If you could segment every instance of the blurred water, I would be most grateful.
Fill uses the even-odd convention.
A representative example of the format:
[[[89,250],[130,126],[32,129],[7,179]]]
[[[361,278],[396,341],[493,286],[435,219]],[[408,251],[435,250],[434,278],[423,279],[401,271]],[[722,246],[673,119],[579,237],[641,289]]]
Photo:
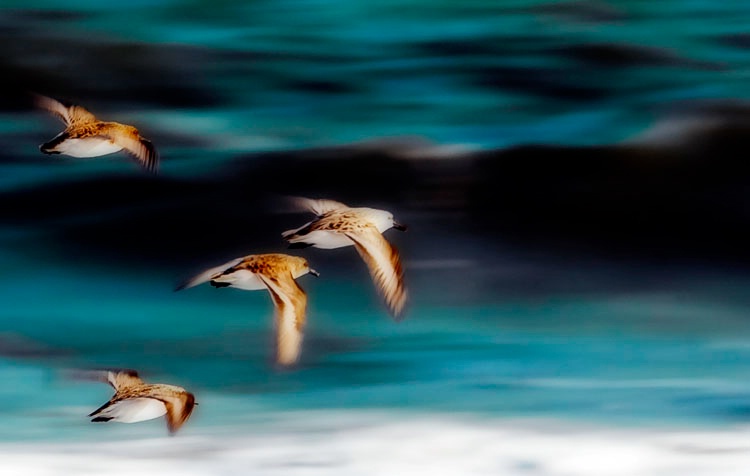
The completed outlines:
[[[611,146],[652,130],[648,140],[685,142],[684,125],[701,129],[746,116],[750,8],[746,2],[670,1],[349,2],[292,0],[239,2],[167,1],[130,3],[5,1],[0,10],[0,62],[10,83],[0,105],[0,262],[0,440],[1,468],[26,474],[129,473],[156,460],[163,474],[244,474],[243,467],[265,474],[685,474],[739,474],[746,465],[750,386],[746,378],[750,356],[747,254],[717,262],[702,255],[661,261],[625,238],[617,260],[601,258],[585,240],[538,245],[497,235],[509,217],[472,201],[473,162],[462,154],[523,145]],[[309,323],[300,367],[284,371],[272,366],[272,305],[267,293],[201,287],[174,294],[173,285],[194,270],[246,253],[283,250],[279,228],[306,219],[260,209],[254,192],[286,187],[241,168],[276,160],[287,175],[318,196],[365,196],[369,186],[306,183],[297,157],[284,154],[363,141],[384,153],[361,165],[383,173],[375,204],[383,204],[411,225],[408,234],[387,233],[402,252],[413,300],[407,319],[397,324],[388,319],[355,250],[303,250],[322,277],[300,279],[309,296]],[[22,99],[28,89],[79,102],[102,117],[134,124],[158,146],[163,160],[160,179],[147,182],[124,154],[84,162],[39,154],[37,145],[57,134],[60,125]],[[162,420],[132,425],[93,425],[84,417],[112,395],[108,385],[66,380],[64,369],[108,366],[136,368],[147,380],[180,384],[195,393],[200,404],[177,438],[168,441]],[[730,173],[731,191],[706,198],[708,214],[726,215],[741,239],[746,230],[742,176]],[[407,146],[441,159],[402,159],[419,188],[401,188],[390,160]],[[89,461],[82,448],[102,453],[116,463],[105,469]],[[666,112],[688,121],[654,127]],[[705,152],[708,177],[722,155]],[[545,182],[526,184],[545,201]],[[379,139],[407,138],[396,147]],[[570,188],[592,187],[585,179]]]

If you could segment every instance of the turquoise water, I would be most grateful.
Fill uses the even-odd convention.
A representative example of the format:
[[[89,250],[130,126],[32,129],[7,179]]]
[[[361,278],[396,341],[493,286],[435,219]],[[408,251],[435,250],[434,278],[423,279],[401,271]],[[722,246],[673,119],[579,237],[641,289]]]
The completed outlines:
[[[93,425],[84,417],[112,395],[109,386],[66,378],[68,369],[112,367],[136,368],[146,380],[182,385],[201,403],[180,433],[186,446],[165,447],[162,456],[190,454],[209,473],[215,442],[236,439],[270,450],[259,436],[271,431],[291,454],[315,441],[322,454],[340,455],[338,474],[379,474],[411,468],[408,456],[388,468],[345,463],[377,462],[378,456],[348,445],[347,434],[389,452],[390,430],[429,440],[420,452],[441,445],[430,432],[454,431],[462,444],[486,437],[499,445],[515,435],[515,421],[541,421],[541,448],[558,434],[560,421],[584,433],[580,444],[594,444],[588,425],[607,430],[612,451],[628,451],[628,432],[668,428],[688,432],[744,430],[750,412],[747,370],[750,359],[750,276],[745,255],[684,255],[666,260],[625,239],[613,256],[601,256],[579,232],[580,243],[507,239],[500,231],[506,217],[485,204],[475,205],[471,160],[457,152],[435,162],[406,159],[414,187],[400,186],[384,138],[415,138],[456,151],[505,150],[517,145],[600,146],[618,144],[652,129],[667,113],[719,104],[742,107],[750,94],[749,5],[741,1],[588,2],[353,2],[296,0],[237,2],[127,2],[4,2],[0,10],[0,60],[10,84],[0,107],[0,413],[0,453],[27,455],[12,465],[33,467],[34,447],[54,454],[64,444],[129,441],[137,464],[157,457],[137,445],[166,436],[161,419],[136,425]],[[243,254],[284,250],[278,233],[308,218],[265,207],[284,187],[246,167],[274,162],[306,193],[386,207],[410,225],[410,232],[385,234],[401,250],[411,294],[410,312],[402,323],[390,321],[355,250],[299,250],[322,275],[299,279],[309,296],[308,323],[300,366],[285,371],[272,365],[272,304],[267,293],[200,287],[174,293],[175,284],[193,272]],[[36,147],[57,133],[61,125],[23,100],[27,89],[78,102],[104,117],[134,124],[158,146],[162,160],[160,178],[148,181],[122,153],[91,161],[41,155]],[[362,142],[387,152],[372,159],[379,191],[306,176],[293,152]],[[728,219],[740,236],[745,230],[744,195],[729,193],[706,199],[717,215],[740,209]],[[533,465],[513,452],[503,474],[560,474],[543,454]],[[266,459],[237,450],[215,474],[235,474],[239,467],[265,468]],[[638,474],[659,474],[660,462],[691,464],[680,457],[659,459]],[[302,474],[317,474],[319,462],[313,456],[294,467]],[[84,471],[85,464],[66,460],[68,474]],[[611,467],[591,465],[592,474],[619,474]],[[544,199],[545,182],[531,182],[527,186]],[[731,459],[724,475],[744,466]],[[419,421],[407,430],[397,426],[410,418]],[[625,222],[643,211],[624,212]],[[478,457],[493,458],[490,447]]]
[[[576,419],[628,427],[674,425],[728,427],[746,422],[748,386],[744,378],[750,348],[742,335],[747,332],[746,299],[739,292],[748,282],[713,276],[684,279],[675,287],[581,295],[563,293],[533,298],[497,299],[490,296],[476,304],[431,305],[428,285],[413,288],[414,309],[405,321],[394,324],[381,309],[363,270],[351,269],[361,280],[307,279],[303,282],[310,299],[308,331],[301,366],[285,372],[272,366],[272,306],[266,294],[204,287],[174,294],[170,285],[178,278],[160,271],[137,276],[118,269],[82,269],[48,260],[42,269],[35,260],[7,258],[2,343],[7,355],[2,362],[4,417],[12,424],[3,426],[2,438],[7,441],[32,439],[99,438],[102,430],[92,430],[84,415],[109,397],[110,387],[97,383],[69,381],[64,372],[68,369],[94,367],[133,367],[154,380],[172,380],[195,392],[201,403],[187,432],[197,432],[220,425],[252,433],[252,425],[234,421],[233,412],[243,408],[264,412],[363,409],[407,410],[412,414],[483,415],[491,417],[542,417]],[[425,280],[418,268],[410,273],[416,283]],[[473,279],[470,271],[462,270],[466,279]]]

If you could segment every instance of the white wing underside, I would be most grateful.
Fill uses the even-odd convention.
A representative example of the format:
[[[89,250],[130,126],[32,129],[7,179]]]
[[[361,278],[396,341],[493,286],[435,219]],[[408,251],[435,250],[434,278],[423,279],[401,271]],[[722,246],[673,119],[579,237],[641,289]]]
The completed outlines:
[[[165,415],[167,411],[163,402],[152,398],[134,398],[120,401],[107,407],[93,416],[110,418],[114,421],[125,423],[132,423],[154,419]]]

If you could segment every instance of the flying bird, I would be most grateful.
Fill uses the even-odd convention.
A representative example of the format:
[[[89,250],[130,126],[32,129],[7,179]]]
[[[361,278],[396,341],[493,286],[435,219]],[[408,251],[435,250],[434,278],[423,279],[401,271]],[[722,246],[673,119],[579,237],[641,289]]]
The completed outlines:
[[[108,369],[76,372],[76,376],[108,383],[115,389],[115,393],[110,400],[93,412],[88,415],[92,422],[106,422],[113,421],[125,423],[133,423],[157,418],[166,414],[166,422],[169,432],[172,436],[187,420],[190,416],[196,403],[193,394],[178,386],[163,384],[148,384],[143,381],[135,370],[127,369]]]
[[[41,153],[50,154],[63,154],[80,158],[87,158],[101,156],[117,152],[123,149],[135,158],[142,167],[149,172],[156,173],[158,168],[159,158],[157,151],[151,142],[140,135],[139,131],[134,126],[113,122],[99,121],[95,116],[83,107],[76,105],[66,106],[54,99],[34,93],[35,106],[48,111],[61,120],[65,125],[65,129],[49,141],[40,146]]]
[[[272,253],[250,255],[232,260],[222,265],[207,270],[178,285],[175,291],[192,287],[208,281],[213,287],[232,287],[244,290],[254,290],[267,289],[273,301],[275,310],[276,344],[276,361],[283,365],[290,365],[298,361],[300,354],[306,317],[307,296],[304,290],[297,284],[296,279],[308,273],[319,277],[318,272],[311,268],[305,258],[283,254]]]
[[[364,207],[352,208],[340,202],[324,199],[312,199],[301,197],[291,197],[292,202],[296,207],[310,211],[316,215],[315,219],[298,228],[283,232],[282,237],[290,243],[289,248],[303,248],[311,246],[324,249],[331,249],[349,246],[354,246],[366,264],[372,279],[378,291],[384,299],[389,311],[394,318],[400,319],[407,299],[407,292],[403,276],[403,270],[398,251],[381,234],[392,227],[405,232],[406,226],[396,222],[392,213],[388,211]]]

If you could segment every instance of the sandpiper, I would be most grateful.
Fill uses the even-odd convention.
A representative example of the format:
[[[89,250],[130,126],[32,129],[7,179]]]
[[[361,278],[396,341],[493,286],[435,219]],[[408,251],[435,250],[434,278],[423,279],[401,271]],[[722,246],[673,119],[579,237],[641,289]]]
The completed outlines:
[[[306,313],[307,298],[304,290],[297,284],[296,279],[308,273],[319,277],[318,272],[311,268],[304,258],[284,254],[273,253],[250,255],[235,259],[224,264],[207,270],[177,286],[176,291],[194,286],[209,281],[211,285],[218,288],[225,287],[232,287],[244,290],[268,289],[274,303],[275,309],[276,343],[277,341],[276,360],[281,365],[290,365],[298,361],[301,349]]]
[[[388,211],[364,207],[351,208],[340,202],[324,199],[312,199],[301,197],[291,197],[292,203],[298,207],[315,213],[317,218],[296,229],[283,232],[282,237],[290,243],[289,248],[304,248],[310,246],[325,249],[331,249],[354,245],[356,249],[366,264],[377,289],[383,297],[392,316],[397,319],[401,317],[407,298],[407,292],[403,277],[403,270],[398,252],[381,234],[392,227],[405,232],[407,227],[394,221],[393,214]]]
[[[178,386],[163,384],[148,384],[141,380],[136,371],[129,369],[109,369],[78,372],[79,376],[97,380],[109,383],[116,391],[110,400],[87,416],[92,417],[92,422],[104,422],[113,421],[125,423],[133,423],[153,419],[165,415],[168,431],[172,436],[186,421],[190,416],[196,402],[193,394]]]
[[[45,96],[34,94],[35,104],[40,108],[47,110],[62,120],[65,125],[65,129],[51,140],[41,145],[39,150],[46,154],[63,154],[80,158],[97,157],[117,152],[123,149],[135,157],[143,168],[152,173],[156,173],[159,160],[157,151],[151,142],[141,136],[135,127],[117,122],[106,122],[98,120],[94,115],[81,106],[76,105],[66,106],[54,99]]]

